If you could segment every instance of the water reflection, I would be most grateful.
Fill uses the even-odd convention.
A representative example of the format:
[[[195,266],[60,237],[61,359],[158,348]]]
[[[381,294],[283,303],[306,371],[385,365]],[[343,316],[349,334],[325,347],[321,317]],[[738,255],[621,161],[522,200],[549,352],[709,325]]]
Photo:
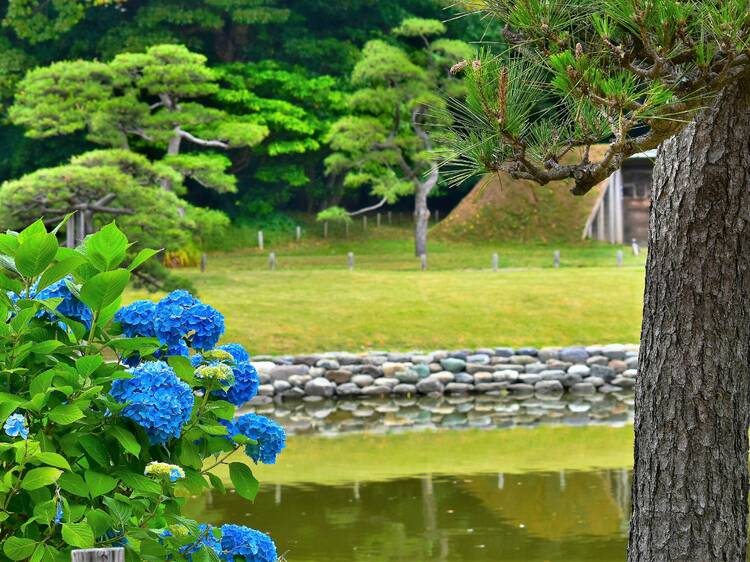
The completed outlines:
[[[601,562],[623,560],[626,547],[626,526],[629,509],[629,471],[623,470],[466,475],[449,478],[426,476],[382,482],[362,482],[339,486],[265,486],[252,505],[234,494],[209,494],[189,501],[189,515],[202,521],[218,523],[229,521],[258,527],[270,533],[289,562],[386,561],[446,561],[479,562],[500,561]]]

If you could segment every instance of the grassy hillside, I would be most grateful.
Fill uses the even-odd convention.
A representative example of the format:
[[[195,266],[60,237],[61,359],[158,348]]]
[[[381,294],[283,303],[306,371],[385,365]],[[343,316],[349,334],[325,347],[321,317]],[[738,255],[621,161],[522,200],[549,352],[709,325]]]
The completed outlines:
[[[570,193],[571,181],[557,182],[542,186],[527,180],[517,180],[505,173],[486,175],[441,224],[434,229],[433,236],[440,239],[458,241],[485,241],[490,240],[512,242],[579,242],[587,218],[606,182],[600,184],[585,196],[577,197]],[[596,159],[603,151],[603,147],[593,147],[592,158]]]

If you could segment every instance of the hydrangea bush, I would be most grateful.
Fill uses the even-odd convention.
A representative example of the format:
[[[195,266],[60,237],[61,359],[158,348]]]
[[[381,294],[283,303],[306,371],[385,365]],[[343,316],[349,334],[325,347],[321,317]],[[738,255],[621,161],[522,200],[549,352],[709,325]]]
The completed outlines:
[[[174,291],[157,303],[141,300],[121,308],[121,297],[133,270],[157,253],[146,248],[125,266],[128,242],[113,222],[89,238],[77,249],[59,248],[55,231],[49,232],[40,220],[19,233],[0,234],[0,456],[0,561],[69,562],[71,549],[124,545],[127,561],[163,561],[167,560],[272,562],[278,559],[275,546],[267,534],[231,523],[216,527],[182,517],[181,510],[188,497],[212,488],[225,493],[225,483],[214,471],[223,470],[240,496],[253,501],[259,486],[242,452],[255,462],[274,463],[285,444],[285,431],[273,421],[253,414],[235,417],[236,408],[255,396],[259,381],[248,354],[238,343],[216,346],[224,330],[224,316],[185,291]]]

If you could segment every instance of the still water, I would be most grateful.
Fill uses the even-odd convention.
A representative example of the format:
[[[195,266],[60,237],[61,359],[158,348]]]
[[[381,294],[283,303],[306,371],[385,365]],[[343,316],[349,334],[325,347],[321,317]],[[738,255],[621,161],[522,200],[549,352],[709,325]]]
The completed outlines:
[[[623,469],[612,470],[515,474],[492,474],[405,478],[391,481],[329,486],[270,485],[250,504],[234,494],[212,494],[199,499],[202,520],[213,522],[233,521],[242,524],[259,526],[271,534],[288,562],[389,561],[460,561],[469,562],[512,561],[599,562],[623,560],[626,547],[626,524],[629,511],[629,472]]]

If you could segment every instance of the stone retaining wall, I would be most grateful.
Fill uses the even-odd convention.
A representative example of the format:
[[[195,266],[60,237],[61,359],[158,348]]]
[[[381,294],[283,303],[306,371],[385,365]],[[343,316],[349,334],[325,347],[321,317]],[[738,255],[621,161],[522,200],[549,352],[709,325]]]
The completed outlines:
[[[371,352],[359,354],[336,352],[313,355],[283,356],[255,356],[252,361],[259,374],[261,384],[256,402],[263,402],[272,397],[277,400],[311,397],[332,398],[407,396],[425,395],[430,396],[481,394],[522,398],[534,395],[553,398],[569,394],[575,396],[632,392],[637,374],[638,345],[611,344],[600,346],[579,346],[560,348],[492,348],[472,350],[397,353]]]

